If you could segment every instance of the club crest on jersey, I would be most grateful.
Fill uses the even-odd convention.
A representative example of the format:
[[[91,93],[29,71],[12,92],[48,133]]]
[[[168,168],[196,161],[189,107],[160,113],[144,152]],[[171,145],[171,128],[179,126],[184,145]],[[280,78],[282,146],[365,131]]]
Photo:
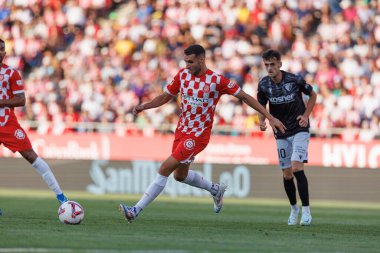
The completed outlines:
[[[210,85],[209,84],[205,84],[203,88],[203,91],[207,93],[208,92],[210,92]]]
[[[234,87],[235,83],[231,82],[226,86],[231,89],[232,88]]]
[[[17,129],[14,134],[17,139],[21,140],[25,138],[25,134],[24,133],[21,129]]]
[[[190,150],[194,149],[195,145],[195,141],[192,139],[187,139],[186,141],[185,139],[184,145],[185,149]]]
[[[290,91],[292,87],[293,86],[289,83],[288,83],[285,85],[285,89],[288,91]]]

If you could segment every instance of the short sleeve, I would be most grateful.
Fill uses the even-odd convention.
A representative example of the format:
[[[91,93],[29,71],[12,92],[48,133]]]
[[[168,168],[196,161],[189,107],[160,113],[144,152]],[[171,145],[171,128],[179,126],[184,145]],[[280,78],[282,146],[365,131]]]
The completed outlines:
[[[219,88],[219,92],[222,94],[224,94],[235,95],[239,93],[241,89],[236,83],[223,76],[220,76]]]
[[[9,82],[12,93],[15,94],[23,93],[24,91],[24,83],[18,71],[14,70],[10,77]]]
[[[180,89],[180,72],[178,72],[171,82],[165,86],[164,91],[169,94],[173,96],[175,96],[179,93]]]
[[[260,104],[264,106],[267,104],[268,100],[267,95],[266,97],[265,93],[263,89],[263,86],[259,84],[258,89],[257,95],[257,99]]]
[[[299,87],[299,90],[305,94],[307,95],[311,95],[312,91],[313,91],[313,87],[311,85],[306,83],[306,82],[301,76],[297,76],[297,78],[296,82]]]

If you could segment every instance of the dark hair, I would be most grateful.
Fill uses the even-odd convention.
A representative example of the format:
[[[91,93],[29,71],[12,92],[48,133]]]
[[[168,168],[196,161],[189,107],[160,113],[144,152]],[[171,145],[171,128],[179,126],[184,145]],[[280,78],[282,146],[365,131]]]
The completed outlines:
[[[184,50],[185,55],[190,55],[195,54],[197,56],[201,55],[205,55],[205,50],[202,46],[197,44],[192,44],[194,45],[191,45]]]
[[[1,40],[0,38],[0,43],[6,44],[5,43],[2,39]]]
[[[269,60],[273,58],[276,58],[277,60],[281,60],[281,56],[280,52],[272,49],[269,49],[265,51],[262,54],[262,58],[265,60]]]

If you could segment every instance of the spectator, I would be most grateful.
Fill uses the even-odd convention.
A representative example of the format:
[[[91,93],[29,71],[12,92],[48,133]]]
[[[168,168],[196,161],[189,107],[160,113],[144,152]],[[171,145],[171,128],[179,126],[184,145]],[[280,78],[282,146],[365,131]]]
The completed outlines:
[[[111,123],[123,123],[129,126],[116,128],[118,133],[143,126],[159,126],[177,121],[169,116],[173,110],[178,110],[174,101],[169,107],[162,107],[151,113],[132,118],[131,109],[145,97],[154,97],[182,63],[183,48],[192,43],[200,43],[205,47],[208,55],[208,66],[235,80],[244,90],[255,91],[259,78],[264,74],[259,55],[264,49],[275,47],[283,53],[284,70],[294,72],[301,75],[315,86],[319,98],[311,119],[314,127],[325,129],[334,127],[370,129],[379,132],[378,118],[380,95],[380,3],[376,1],[331,0],[327,1],[264,1],[260,0],[240,1],[214,1],[209,0],[189,1],[139,0],[123,2],[106,0],[100,1],[77,0],[61,1],[4,1],[0,10],[0,33],[7,45],[6,63],[18,69],[23,73],[29,101],[25,110],[17,112],[21,119],[42,122],[37,130],[41,132],[90,131],[83,126],[97,127],[92,123],[101,123],[105,132],[111,131],[105,125]],[[257,115],[232,97],[220,101],[220,106],[215,116],[215,123],[240,130],[236,134],[257,129]],[[371,133],[359,138],[368,139]]]

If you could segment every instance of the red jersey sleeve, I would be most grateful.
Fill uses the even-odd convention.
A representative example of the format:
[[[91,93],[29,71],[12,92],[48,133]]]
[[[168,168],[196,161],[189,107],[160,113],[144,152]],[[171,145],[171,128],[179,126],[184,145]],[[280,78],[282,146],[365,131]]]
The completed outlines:
[[[222,94],[236,95],[242,89],[234,82],[233,82],[225,77],[224,76],[220,76],[220,81],[218,87],[219,85],[219,92]]]
[[[14,70],[12,74],[9,79],[10,88],[12,93],[12,94],[16,94],[23,93],[24,91],[24,83],[18,71]]]
[[[182,71],[179,71],[176,75],[171,82],[172,83],[167,84],[165,88],[164,87],[164,91],[172,95],[172,96],[176,96],[179,93],[180,89],[180,83],[181,85],[180,78],[180,72]]]

